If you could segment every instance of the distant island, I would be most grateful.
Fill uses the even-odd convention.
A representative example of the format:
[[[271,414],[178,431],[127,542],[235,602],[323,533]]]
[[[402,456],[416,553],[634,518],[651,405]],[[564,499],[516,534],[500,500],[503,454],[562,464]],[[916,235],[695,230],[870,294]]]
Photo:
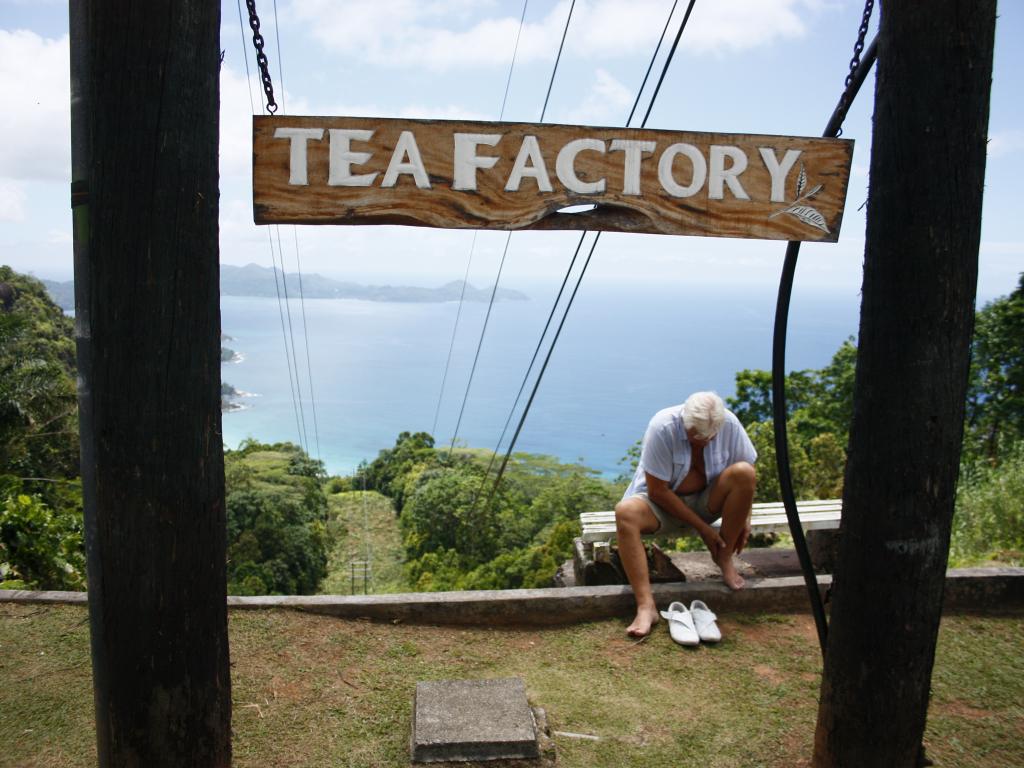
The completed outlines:
[[[302,295],[309,299],[357,299],[370,301],[416,303],[439,303],[459,300],[463,287],[462,280],[452,281],[435,288],[411,286],[369,285],[334,280],[314,273],[302,274]],[[275,283],[273,269],[252,264],[241,267],[221,264],[221,295],[277,298],[278,287]],[[62,282],[42,280],[53,300],[63,309],[69,311],[74,309],[74,292],[73,281]],[[466,283],[464,301],[477,302],[490,301],[491,288],[478,288]],[[522,301],[529,297],[517,290],[499,287],[495,295],[495,301]],[[295,299],[299,294],[299,279],[296,273],[285,273],[288,295]]]
[[[305,298],[357,299],[370,301],[397,302],[433,303],[459,300],[463,285],[462,281],[452,281],[436,288],[409,286],[369,285],[338,281],[316,274],[302,274],[302,293]],[[281,280],[275,285],[274,270],[254,264],[243,266],[221,265],[221,295],[264,297],[276,297]],[[475,302],[489,301],[492,290],[479,288],[466,283],[464,300]],[[520,291],[499,287],[495,297],[496,301],[515,301],[526,300],[527,296]],[[298,296],[299,279],[296,273],[285,273],[288,295],[293,298]]]
[[[56,281],[41,279],[42,282],[54,303],[66,312],[74,310],[74,285],[73,281],[60,282]]]

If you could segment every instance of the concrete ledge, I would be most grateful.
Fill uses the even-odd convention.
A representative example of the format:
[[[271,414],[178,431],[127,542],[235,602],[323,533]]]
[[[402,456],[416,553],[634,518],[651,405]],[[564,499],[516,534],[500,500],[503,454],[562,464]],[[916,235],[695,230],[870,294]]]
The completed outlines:
[[[88,605],[88,592],[62,591],[39,591],[17,590],[0,590],[0,603],[43,604],[77,604]]]
[[[631,617],[634,606],[632,591],[627,585],[544,589],[417,593],[364,596],[282,596],[228,597],[229,608],[249,610],[281,607],[340,617],[427,624],[484,625],[558,625],[614,617]],[[689,582],[652,585],[659,606],[677,600],[688,603],[697,598],[706,601],[718,612],[807,612],[810,606],[802,577],[748,579],[746,589],[733,593],[719,582]],[[944,611],[951,612],[988,611],[1024,607],[1024,568],[999,567],[949,570],[947,575]],[[86,604],[87,592],[66,592],[0,591],[0,603]],[[818,576],[818,585],[823,594],[831,584],[831,576]]]
[[[635,607],[632,590],[627,586],[613,586],[398,594],[369,596],[288,596],[230,597],[229,606],[241,609],[285,607],[346,618],[362,618],[413,623],[479,625],[559,625],[618,616],[631,617]],[[720,583],[677,583],[652,585],[658,604],[699,599],[711,602],[719,610],[770,612],[790,612],[807,610],[806,588],[801,577],[776,579],[751,579],[744,591],[732,592]],[[827,589],[831,579],[819,576],[819,589]]]
[[[1000,567],[996,568],[978,568],[952,569],[947,572],[944,597],[944,612],[955,613],[968,613],[976,611],[988,611],[1007,608],[1018,608],[1024,606],[1024,568]]]

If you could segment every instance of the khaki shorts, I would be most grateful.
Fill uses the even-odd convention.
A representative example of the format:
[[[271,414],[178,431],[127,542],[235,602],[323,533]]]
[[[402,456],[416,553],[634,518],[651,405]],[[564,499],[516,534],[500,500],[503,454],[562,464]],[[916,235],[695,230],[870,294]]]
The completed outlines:
[[[659,522],[659,527],[655,533],[659,535],[676,535],[687,531],[691,527],[662,509],[650,499],[645,491],[634,495],[630,498],[640,498],[644,500]],[[721,517],[713,513],[707,508],[711,490],[710,484],[701,492],[680,496],[684,503],[691,509],[705,522],[709,524]]]

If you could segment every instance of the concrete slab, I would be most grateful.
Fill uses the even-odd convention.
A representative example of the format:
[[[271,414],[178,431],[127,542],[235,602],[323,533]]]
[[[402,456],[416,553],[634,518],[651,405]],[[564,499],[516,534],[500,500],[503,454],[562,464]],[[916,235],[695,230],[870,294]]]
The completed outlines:
[[[738,558],[752,567],[758,576],[766,578],[801,576],[802,572],[797,554],[794,549],[778,548],[747,549]]]
[[[743,554],[734,558],[734,562],[740,575],[747,579],[757,577],[763,578],[800,577],[802,573],[796,552],[792,549],[762,549],[747,549]],[[682,553],[671,553],[672,562],[685,576],[688,582],[721,581],[721,572],[706,551]]]
[[[441,762],[520,759],[540,757],[536,722],[527,700],[524,682],[520,677],[488,680],[452,680],[419,682],[416,687],[412,730],[412,761],[417,762]]]

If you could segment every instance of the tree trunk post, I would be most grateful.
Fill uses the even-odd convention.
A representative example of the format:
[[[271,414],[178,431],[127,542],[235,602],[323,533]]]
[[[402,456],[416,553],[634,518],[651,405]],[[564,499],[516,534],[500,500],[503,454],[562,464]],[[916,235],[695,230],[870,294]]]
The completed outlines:
[[[128,2],[71,1],[72,187],[82,469],[97,740],[100,766],[230,766],[230,691],[226,598],[226,542],[220,400],[220,333],[218,251],[218,144],[220,4],[206,0],[151,0]]]
[[[924,729],[941,608],[963,429],[977,275],[995,20],[995,0],[934,0],[925,9],[914,3],[884,2],[881,16],[859,348],[839,559],[835,576],[831,625],[822,682],[813,765],[898,768],[916,765]]]

